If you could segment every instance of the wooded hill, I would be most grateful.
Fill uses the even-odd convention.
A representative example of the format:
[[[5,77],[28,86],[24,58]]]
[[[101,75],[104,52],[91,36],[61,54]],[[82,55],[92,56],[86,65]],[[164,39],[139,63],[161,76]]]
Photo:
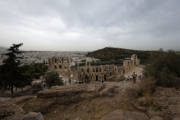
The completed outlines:
[[[117,48],[106,47],[106,48],[101,49],[91,52],[90,52],[86,55],[89,57],[93,57],[101,60],[101,62],[95,64],[98,64],[96,65],[103,64],[112,64],[121,65],[123,60],[127,58],[130,58],[132,54],[137,54],[139,59],[141,60],[141,64],[145,64],[147,63],[150,56],[154,54],[158,54],[160,52],[156,51],[149,51],[133,50],[129,49]]]

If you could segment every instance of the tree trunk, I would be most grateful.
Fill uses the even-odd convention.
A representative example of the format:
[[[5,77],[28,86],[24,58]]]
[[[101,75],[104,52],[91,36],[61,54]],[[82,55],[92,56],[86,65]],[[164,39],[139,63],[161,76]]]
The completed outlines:
[[[13,88],[13,84],[11,84],[11,89],[10,87],[11,91],[11,97],[13,97],[14,93]]]

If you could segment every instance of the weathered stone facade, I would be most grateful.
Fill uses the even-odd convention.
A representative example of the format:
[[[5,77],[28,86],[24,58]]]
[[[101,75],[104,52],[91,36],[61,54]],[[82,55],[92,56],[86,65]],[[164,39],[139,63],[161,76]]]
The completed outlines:
[[[53,57],[48,59],[49,68],[52,69],[60,69],[65,70],[66,69],[70,70],[71,68],[71,59],[70,58],[60,57]]]
[[[107,78],[113,75],[118,74],[123,74],[124,71],[123,71],[122,67],[120,67],[113,65],[109,65],[93,66],[87,65],[82,67],[78,67],[77,69],[78,77],[79,82],[83,82],[98,81],[103,81],[107,80]]]
[[[49,66],[49,68],[59,70],[62,72],[66,72],[68,75],[68,76],[72,75],[74,77],[70,79],[74,79],[78,81],[76,82],[83,83],[87,83],[91,81],[105,81],[110,77],[114,75],[123,75],[128,72],[132,70],[135,67],[140,64],[140,62],[137,56],[138,55],[133,54],[130,59],[127,59],[123,61],[123,66],[109,65],[91,66],[90,63],[86,62],[85,66],[78,66],[77,64],[77,68],[73,69],[71,67],[71,60],[68,58],[62,58],[55,57],[51,58],[48,60]]]
[[[123,68],[125,72],[125,73],[130,71],[131,70],[136,66],[140,64],[140,60],[138,58],[136,54],[133,54],[130,59],[126,60],[123,61]]]
[[[93,66],[89,65],[91,64],[86,63],[86,66],[80,67],[77,68],[78,78],[77,78],[79,82],[83,82],[98,81],[105,81],[109,78],[108,77],[115,75],[123,75],[128,72],[132,70],[135,67],[140,64],[140,60],[138,59],[137,55],[133,54],[130,59],[126,60],[123,61],[123,66],[109,65]]]

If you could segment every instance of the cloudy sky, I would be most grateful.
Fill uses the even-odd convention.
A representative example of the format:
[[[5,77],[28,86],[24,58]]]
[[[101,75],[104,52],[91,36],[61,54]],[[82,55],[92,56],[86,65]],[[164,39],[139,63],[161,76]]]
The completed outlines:
[[[23,42],[24,44],[23,49],[28,50],[66,50],[74,51],[84,50],[88,51],[110,46],[115,47],[137,49],[157,49],[161,48],[168,49],[180,49],[180,0],[0,0],[0,46],[4,46],[6,47],[14,43],[18,43]]]

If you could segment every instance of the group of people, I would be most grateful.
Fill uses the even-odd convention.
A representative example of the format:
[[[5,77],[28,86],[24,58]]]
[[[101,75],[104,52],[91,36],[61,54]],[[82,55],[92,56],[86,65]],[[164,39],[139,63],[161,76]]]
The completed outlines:
[[[141,79],[143,79],[144,76],[143,73],[139,73],[141,74],[139,75],[135,72],[133,72],[133,74],[127,77],[127,80],[133,80],[133,83],[136,83],[136,80]]]

